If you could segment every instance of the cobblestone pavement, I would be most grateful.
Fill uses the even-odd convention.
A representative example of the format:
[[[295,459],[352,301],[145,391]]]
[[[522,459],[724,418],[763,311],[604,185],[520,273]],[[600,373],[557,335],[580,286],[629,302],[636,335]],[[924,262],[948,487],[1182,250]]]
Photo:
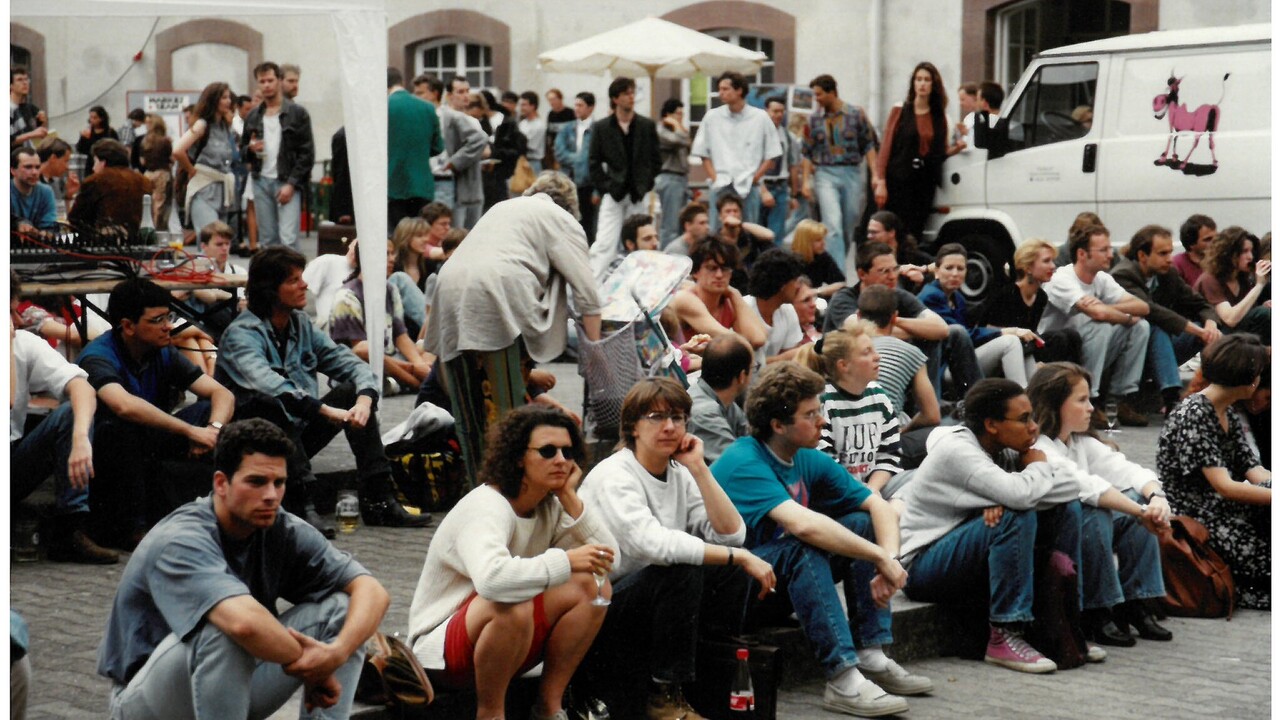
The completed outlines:
[[[1047,676],[1022,675],[971,661],[945,657],[910,664],[912,669],[932,677],[938,689],[933,696],[911,700],[912,718],[997,717],[1077,718],[1198,717],[1247,718],[1271,716],[1270,613],[1240,611],[1233,620],[1170,620],[1176,638],[1171,644],[1142,642],[1134,649],[1115,649],[1106,663]],[[103,717],[109,684],[95,673],[97,648],[123,564],[106,568],[41,562],[11,565],[11,603],[31,625],[31,654],[34,676],[28,716],[34,719]],[[352,553],[386,585],[394,601],[382,628],[388,632],[405,632],[410,601],[432,531],[360,527],[353,535],[340,535],[335,544]],[[779,712],[780,719],[832,717],[821,708],[821,682],[783,692]],[[1158,428],[1126,429],[1115,438],[1133,460],[1153,468]],[[582,385],[573,365],[552,365],[560,383],[552,393],[571,407],[580,407]],[[320,472],[353,468],[353,461],[341,435],[317,457],[316,468]],[[398,396],[382,402],[383,429],[402,420],[411,408],[412,397]],[[51,502],[51,492],[46,485],[30,501]],[[279,718],[295,716],[291,711],[276,714]]]

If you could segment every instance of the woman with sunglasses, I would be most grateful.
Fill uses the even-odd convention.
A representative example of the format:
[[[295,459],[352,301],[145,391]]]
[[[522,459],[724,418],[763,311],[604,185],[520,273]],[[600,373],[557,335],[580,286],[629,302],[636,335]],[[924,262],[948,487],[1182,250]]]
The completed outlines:
[[[648,717],[698,717],[682,696],[681,683],[692,681],[698,635],[728,636],[741,633],[749,585],[754,577],[763,598],[776,584],[771,566],[742,547],[746,527],[733,504],[711,474],[704,459],[702,440],[685,430],[693,401],[682,386],[669,378],[642,379],[624,396],[619,427],[624,446],[597,465],[583,482],[582,500],[619,538],[621,557],[609,576],[614,585],[613,603],[587,668],[612,666],[606,654],[647,646],[649,687]]]
[[[1055,362],[1042,366],[1032,378],[1027,390],[1041,434],[1033,446],[1047,454],[1055,473],[1077,477],[1084,500],[1082,527],[1082,564],[1079,569],[1084,593],[1082,620],[1086,634],[1100,644],[1127,647],[1135,644],[1130,625],[1143,639],[1169,641],[1173,634],[1158,624],[1148,601],[1165,596],[1157,532],[1169,526],[1170,508],[1155,472],[1126,459],[1124,455],[1098,439],[1091,429],[1090,373],[1075,363]]]
[[[535,720],[567,718],[560,704],[569,682],[604,620],[605,608],[592,602],[611,593],[607,579],[598,588],[595,576],[609,573],[616,557],[616,542],[597,514],[588,511],[577,494],[584,444],[576,423],[561,411],[541,406],[523,406],[492,427],[478,485],[449,512],[432,539],[410,609],[409,623],[410,645],[436,685],[473,689],[477,695],[477,719],[505,718],[504,700],[510,680],[544,662],[539,697],[529,716]]]

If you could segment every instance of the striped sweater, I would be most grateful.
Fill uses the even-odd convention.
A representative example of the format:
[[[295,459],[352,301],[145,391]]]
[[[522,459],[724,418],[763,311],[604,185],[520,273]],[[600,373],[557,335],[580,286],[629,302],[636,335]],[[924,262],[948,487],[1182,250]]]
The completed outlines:
[[[830,455],[856,479],[864,482],[873,471],[883,470],[892,475],[901,472],[899,443],[900,437],[897,414],[887,394],[874,380],[860,395],[853,395],[829,383],[819,398],[826,423],[818,449]]]

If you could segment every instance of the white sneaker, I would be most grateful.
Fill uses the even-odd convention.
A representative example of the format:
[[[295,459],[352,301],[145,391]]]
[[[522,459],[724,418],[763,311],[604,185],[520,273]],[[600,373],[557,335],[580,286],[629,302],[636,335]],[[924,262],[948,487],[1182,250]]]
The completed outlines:
[[[875,684],[869,681],[862,684],[859,691],[852,695],[845,694],[827,682],[824,692],[823,705],[826,710],[848,714],[860,717],[877,717],[904,713],[909,710],[908,703],[903,698],[887,693]]]
[[[1092,642],[1087,642],[1087,647],[1086,662],[1091,663],[1100,663],[1105,661],[1108,656],[1106,650],[1100,646]]]
[[[911,674],[893,660],[889,659],[886,668],[880,671],[872,671],[860,665],[859,669],[863,676],[877,685],[887,692],[896,695],[920,695],[932,692],[934,688],[932,681],[927,677]]]

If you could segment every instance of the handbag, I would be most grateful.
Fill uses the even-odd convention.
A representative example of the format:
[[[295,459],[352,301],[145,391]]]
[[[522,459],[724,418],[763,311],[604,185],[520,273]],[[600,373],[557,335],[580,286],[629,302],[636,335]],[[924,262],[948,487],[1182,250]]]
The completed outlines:
[[[366,643],[366,653],[355,695],[356,699],[364,704],[382,705],[399,710],[402,717],[420,712],[434,700],[434,692],[423,667],[407,645],[398,638],[376,631]]]
[[[517,195],[521,194],[533,184],[536,178],[531,165],[525,156],[521,155],[516,162],[515,169],[510,181],[509,187],[512,194]]]
[[[1214,618],[1232,615],[1236,598],[1235,586],[1229,565],[1208,543],[1209,533],[1203,524],[1187,516],[1175,516],[1170,519],[1170,528],[1160,533],[1159,542],[1166,595],[1160,603],[1170,616]]]

